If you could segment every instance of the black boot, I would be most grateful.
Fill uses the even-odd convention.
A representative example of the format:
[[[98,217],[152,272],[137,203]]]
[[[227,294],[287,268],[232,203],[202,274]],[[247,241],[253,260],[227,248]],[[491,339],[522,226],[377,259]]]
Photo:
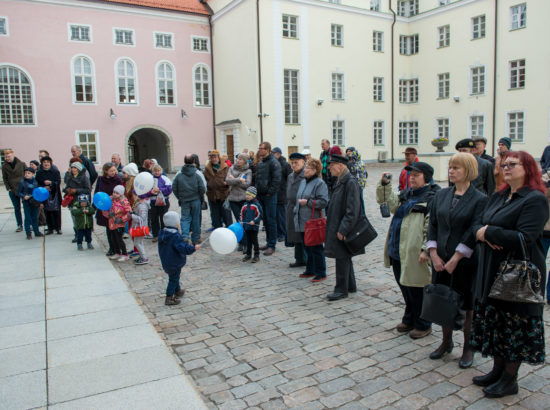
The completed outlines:
[[[492,370],[488,373],[486,375],[473,377],[472,380],[474,384],[479,386],[486,387],[491,385],[497,382],[500,378],[503,372],[503,368],[501,367],[494,366]]]
[[[484,388],[483,391],[487,397],[492,398],[498,398],[503,397],[508,395],[517,394],[519,389],[517,381],[517,375],[512,375],[503,370],[501,377],[496,383]]]

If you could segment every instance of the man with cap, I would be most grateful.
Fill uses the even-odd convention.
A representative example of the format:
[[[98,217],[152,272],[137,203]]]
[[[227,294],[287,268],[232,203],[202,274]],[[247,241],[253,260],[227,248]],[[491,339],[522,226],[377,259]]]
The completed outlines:
[[[412,147],[407,147],[403,153],[405,154],[405,166],[400,174],[399,181],[399,191],[410,188],[410,172],[407,167],[419,161],[416,148]]]
[[[512,143],[511,139],[507,137],[502,137],[498,142],[497,155],[495,159],[495,163],[494,174],[496,185],[497,188],[503,184],[504,180],[504,175],[501,166],[504,160],[505,155],[511,148]]]
[[[474,155],[475,155],[490,162],[494,165],[495,163],[495,159],[491,156],[486,153],[486,149],[487,139],[483,137],[475,137],[473,138],[475,146],[474,151]]]
[[[278,147],[274,147],[271,152],[280,165],[281,169],[281,182],[277,197],[277,232],[278,242],[281,242],[285,240],[287,235],[285,211],[286,201],[286,192],[288,175],[292,174],[292,170],[282,153],[281,149]]]
[[[306,157],[303,153],[298,153],[296,152],[289,155],[291,167],[293,172],[288,176],[286,192],[286,217],[287,239],[288,242],[294,244],[294,255],[295,261],[289,264],[289,267],[293,268],[306,266],[306,256],[304,246],[302,239],[301,233],[296,231],[294,223],[294,208],[296,203],[298,190],[302,181],[305,177],[304,172]]]
[[[352,261],[352,257],[356,255],[351,253],[345,245],[344,241],[358,223],[364,212],[361,208],[360,187],[349,171],[347,157],[340,155],[331,155],[328,160],[328,165],[331,175],[337,179],[327,212],[325,247],[325,257],[336,258],[336,284],[333,292],[327,295],[328,301],[333,301],[348,297],[348,293],[355,293],[357,288]],[[365,253],[363,251],[356,254]]]
[[[492,163],[475,155],[474,154],[475,146],[474,139],[467,138],[459,141],[455,147],[457,151],[473,154],[478,164],[478,177],[471,181],[471,184],[479,191],[489,196],[495,191],[495,178]],[[453,185],[450,181],[448,185]]]

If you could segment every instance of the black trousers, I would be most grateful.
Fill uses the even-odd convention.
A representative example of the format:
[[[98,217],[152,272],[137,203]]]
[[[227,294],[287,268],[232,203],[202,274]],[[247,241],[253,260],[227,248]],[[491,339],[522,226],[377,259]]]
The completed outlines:
[[[346,258],[336,258],[336,285],[334,291],[338,293],[348,294],[348,292],[355,292],[357,289],[353,265],[351,257]]]
[[[124,228],[118,228],[114,230],[109,230],[107,231],[110,236],[110,242],[112,245],[112,251],[117,254],[127,255],[126,245],[123,239]]]
[[[168,200],[166,200],[166,206],[161,206],[151,205],[150,212],[150,216],[152,232],[153,237],[157,238],[160,229],[164,229],[163,215],[168,211],[170,206]]]
[[[58,210],[54,211],[45,211],[46,221],[48,230],[52,231],[57,230],[61,230],[61,210]]]
[[[247,248],[246,249],[246,255],[251,257],[252,253],[252,247],[254,247],[254,255],[255,257],[259,256],[258,231],[254,230],[245,230]]]

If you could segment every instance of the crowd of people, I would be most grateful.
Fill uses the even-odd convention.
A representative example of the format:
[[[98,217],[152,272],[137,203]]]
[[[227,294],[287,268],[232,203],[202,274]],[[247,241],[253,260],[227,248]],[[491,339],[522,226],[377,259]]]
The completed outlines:
[[[196,154],[186,154],[183,166],[172,181],[155,159],[146,159],[141,166],[131,163],[124,166],[119,155],[114,153],[98,175],[92,162],[84,156],[79,146],[73,146],[67,170],[63,176],[45,149],[28,166],[7,149],[2,169],[4,182],[13,203],[18,233],[24,229],[28,239],[43,236],[38,225],[47,225],[44,235],[61,234],[61,206],[68,206],[72,218],[75,244],[78,250],[93,249],[91,233],[95,225],[105,227],[108,243],[107,256],[123,263],[132,258],[137,265],[149,263],[144,244],[145,238],[157,243],[162,266],[169,277],[165,305],[178,305],[184,292],[178,281],[187,256],[200,248],[203,211],[209,210],[212,231],[239,221],[245,232],[236,249],[243,254],[242,262],[260,262],[260,250],[266,256],[274,255],[278,246],[294,247],[294,260],[288,268],[304,268],[299,277],[318,283],[327,279],[326,257],[336,259],[336,285],[326,299],[333,301],[345,298],[357,288],[352,258],[365,251],[351,252],[346,241],[365,214],[363,192],[369,175],[360,154],[353,146],[344,150],[323,139],[319,159],[312,158],[309,151],[291,153],[287,161],[280,148],[261,141],[256,153],[245,149],[232,161],[217,150],[210,151],[203,169]],[[431,283],[444,285],[460,295],[461,320],[454,327],[443,326],[441,345],[429,355],[435,361],[453,350],[453,331],[463,330],[464,342],[459,367],[472,367],[475,351],[494,357],[494,365],[490,373],[473,379],[490,398],[518,393],[517,374],[521,363],[544,364],[543,304],[496,300],[490,293],[501,263],[525,249],[528,257],[541,273],[540,286],[546,288],[546,257],[550,243],[549,211],[550,207],[550,147],[546,148],[541,159],[541,170],[531,155],[523,151],[512,151],[510,138],[500,138],[496,159],[485,152],[486,139],[478,138],[460,140],[449,162],[449,188],[442,188],[433,181],[434,168],[420,160],[414,146],[405,149],[405,166],[399,176],[397,190],[393,190],[391,174],[384,172],[376,187],[376,200],[391,218],[384,249],[384,264],[392,269],[405,303],[405,312],[396,330],[417,340],[431,334],[433,324],[423,316],[424,288]],[[325,218],[324,242],[307,243],[310,222]],[[138,196],[133,183],[140,172],[151,173],[154,183],[149,192]],[[106,193],[111,199],[111,209],[101,211],[94,206],[91,193]],[[33,198],[33,189],[44,187],[50,195],[42,204]],[[180,214],[170,211],[171,194],[179,204]],[[265,243],[260,247],[258,236],[265,230]],[[127,248],[128,233],[133,241]]]

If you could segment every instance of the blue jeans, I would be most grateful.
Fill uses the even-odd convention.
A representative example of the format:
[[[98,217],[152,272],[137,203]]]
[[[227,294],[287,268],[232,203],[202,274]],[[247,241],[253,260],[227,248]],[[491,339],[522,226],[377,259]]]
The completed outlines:
[[[267,244],[269,248],[275,249],[277,241],[277,194],[270,196],[264,195],[258,196],[261,205],[263,210],[263,217],[264,225],[266,229],[266,234]]]
[[[167,275],[168,273],[169,279],[166,291],[166,296],[170,297],[174,296],[175,292],[179,291],[180,289],[180,282],[181,268],[173,271],[167,272],[166,271]]]
[[[277,204],[277,234],[278,238],[283,238],[286,240],[287,233],[286,226],[286,206],[283,204]]]
[[[24,220],[24,225],[26,234],[30,234],[32,228],[35,234],[39,234],[38,219],[38,215],[39,209],[31,206],[28,201],[23,200]]]
[[[307,246],[303,245],[307,257],[306,264],[306,269],[304,273],[310,274],[314,274],[316,278],[322,278],[326,277],[326,264],[324,254],[324,248],[322,244],[321,245],[311,246]],[[302,241],[305,236],[304,232],[302,232]]]
[[[550,248],[550,238],[544,237],[542,239],[543,248],[544,248],[545,257],[547,256],[549,248]],[[549,270],[548,276],[546,292],[546,297],[547,301],[550,301],[550,272]]]
[[[82,245],[83,241],[84,238],[89,245],[92,241],[92,228],[87,228],[85,229],[78,229],[77,232],[76,236],[77,242],[78,245]]]
[[[13,206],[17,225],[18,227],[23,226],[23,220],[21,210],[21,198],[11,191],[9,191],[9,196]]]
[[[184,239],[188,239],[189,235],[190,229],[192,229],[191,240],[194,243],[199,239],[201,231],[200,224],[201,202],[199,198],[195,200],[181,202],[181,229]]]

